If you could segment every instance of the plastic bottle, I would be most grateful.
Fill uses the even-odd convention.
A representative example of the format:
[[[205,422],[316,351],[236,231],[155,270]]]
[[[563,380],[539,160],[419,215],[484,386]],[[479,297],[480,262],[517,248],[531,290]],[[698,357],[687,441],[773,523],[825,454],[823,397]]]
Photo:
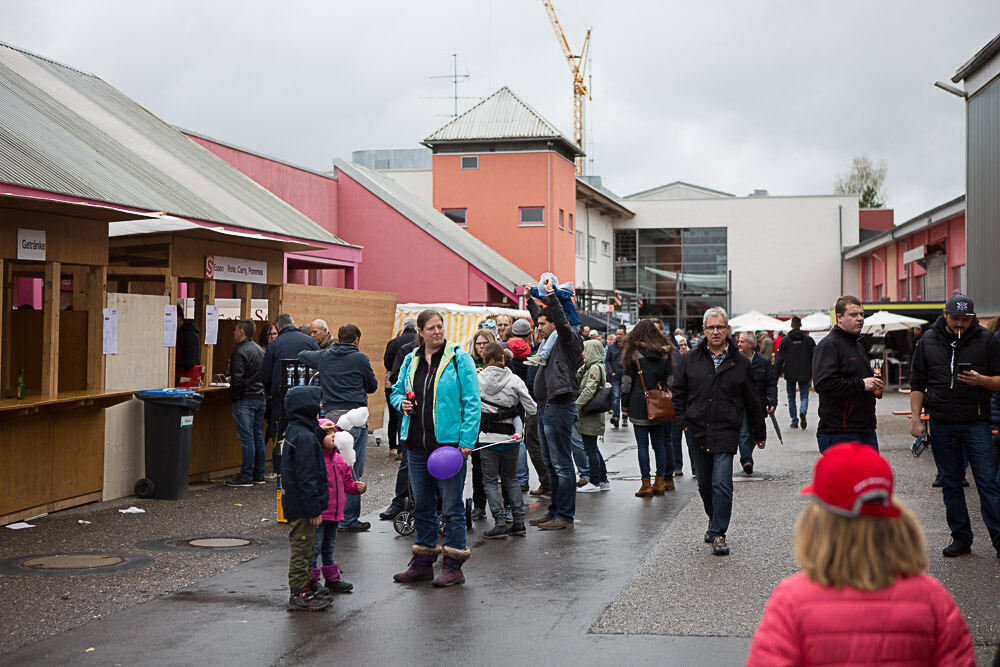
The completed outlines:
[[[24,370],[20,369],[17,385],[17,399],[21,400],[25,399],[26,391],[26,386]]]

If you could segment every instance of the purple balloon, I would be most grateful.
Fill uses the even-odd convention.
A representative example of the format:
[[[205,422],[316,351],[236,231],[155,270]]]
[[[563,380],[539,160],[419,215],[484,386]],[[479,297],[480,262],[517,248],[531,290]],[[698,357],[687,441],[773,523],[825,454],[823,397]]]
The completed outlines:
[[[439,480],[446,480],[455,476],[460,470],[464,461],[463,455],[458,448],[450,446],[440,446],[430,453],[427,460],[427,469],[430,475]]]

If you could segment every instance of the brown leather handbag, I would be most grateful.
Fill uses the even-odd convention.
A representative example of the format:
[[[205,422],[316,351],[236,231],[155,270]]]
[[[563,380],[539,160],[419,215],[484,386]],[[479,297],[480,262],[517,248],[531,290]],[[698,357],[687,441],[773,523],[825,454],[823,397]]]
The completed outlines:
[[[662,389],[662,385],[658,383],[656,388],[652,390],[648,389],[645,382],[639,356],[637,355],[636,362],[639,378],[643,388],[647,412],[647,419],[652,422],[659,421],[672,421],[675,417],[675,410],[668,392]]]

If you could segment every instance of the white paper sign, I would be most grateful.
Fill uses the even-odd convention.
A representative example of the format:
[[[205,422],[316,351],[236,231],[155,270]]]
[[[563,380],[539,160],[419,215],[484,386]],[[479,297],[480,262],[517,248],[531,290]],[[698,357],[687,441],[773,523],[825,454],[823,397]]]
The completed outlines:
[[[225,257],[216,255],[206,255],[205,270],[205,277],[209,279],[234,282],[241,282],[261,284],[267,284],[267,262],[258,260]]]
[[[164,306],[163,325],[163,347],[176,347],[177,322],[177,306],[168,304]]]
[[[46,232],[42,230],[17,229],[17,259],[22,260],[29,260],[44,261],[46,258]]]
[[[213,345],[217,343],[218,331],[218,307],[212,303],[206,306],[206,318],[205,345]]]
[[[105,308],[103,311],[103,354],[118,354],[118,310]]]

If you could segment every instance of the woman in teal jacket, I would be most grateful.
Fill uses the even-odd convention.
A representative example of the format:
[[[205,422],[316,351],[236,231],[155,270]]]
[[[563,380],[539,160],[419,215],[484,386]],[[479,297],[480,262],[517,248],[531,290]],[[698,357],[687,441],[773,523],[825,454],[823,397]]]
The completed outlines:
[[[437,545],[436,505],[439,496],[446,523],[443,571],[432,583],[436,586],[447,586],[465,582],[461,567],[471,553],[466,546],[465,510],[462,495],[466,474],[465,462],[453,478],[439,481],[428,473],[427,459],[438,446],[457,446],[467,459],[478,441],[481,404],[476,368],[471,356],[458,345],[446,343],[441,315],[434,310],[425,310],[417,317],[418,347],[405,358],[390,397],[391,405],[402,413],[401,440],[405,441],[410,483],[413,496],[416,539],[408,569],[394,575],[395,582],[406,583],[434,579],[433,565],[442,550]]]

